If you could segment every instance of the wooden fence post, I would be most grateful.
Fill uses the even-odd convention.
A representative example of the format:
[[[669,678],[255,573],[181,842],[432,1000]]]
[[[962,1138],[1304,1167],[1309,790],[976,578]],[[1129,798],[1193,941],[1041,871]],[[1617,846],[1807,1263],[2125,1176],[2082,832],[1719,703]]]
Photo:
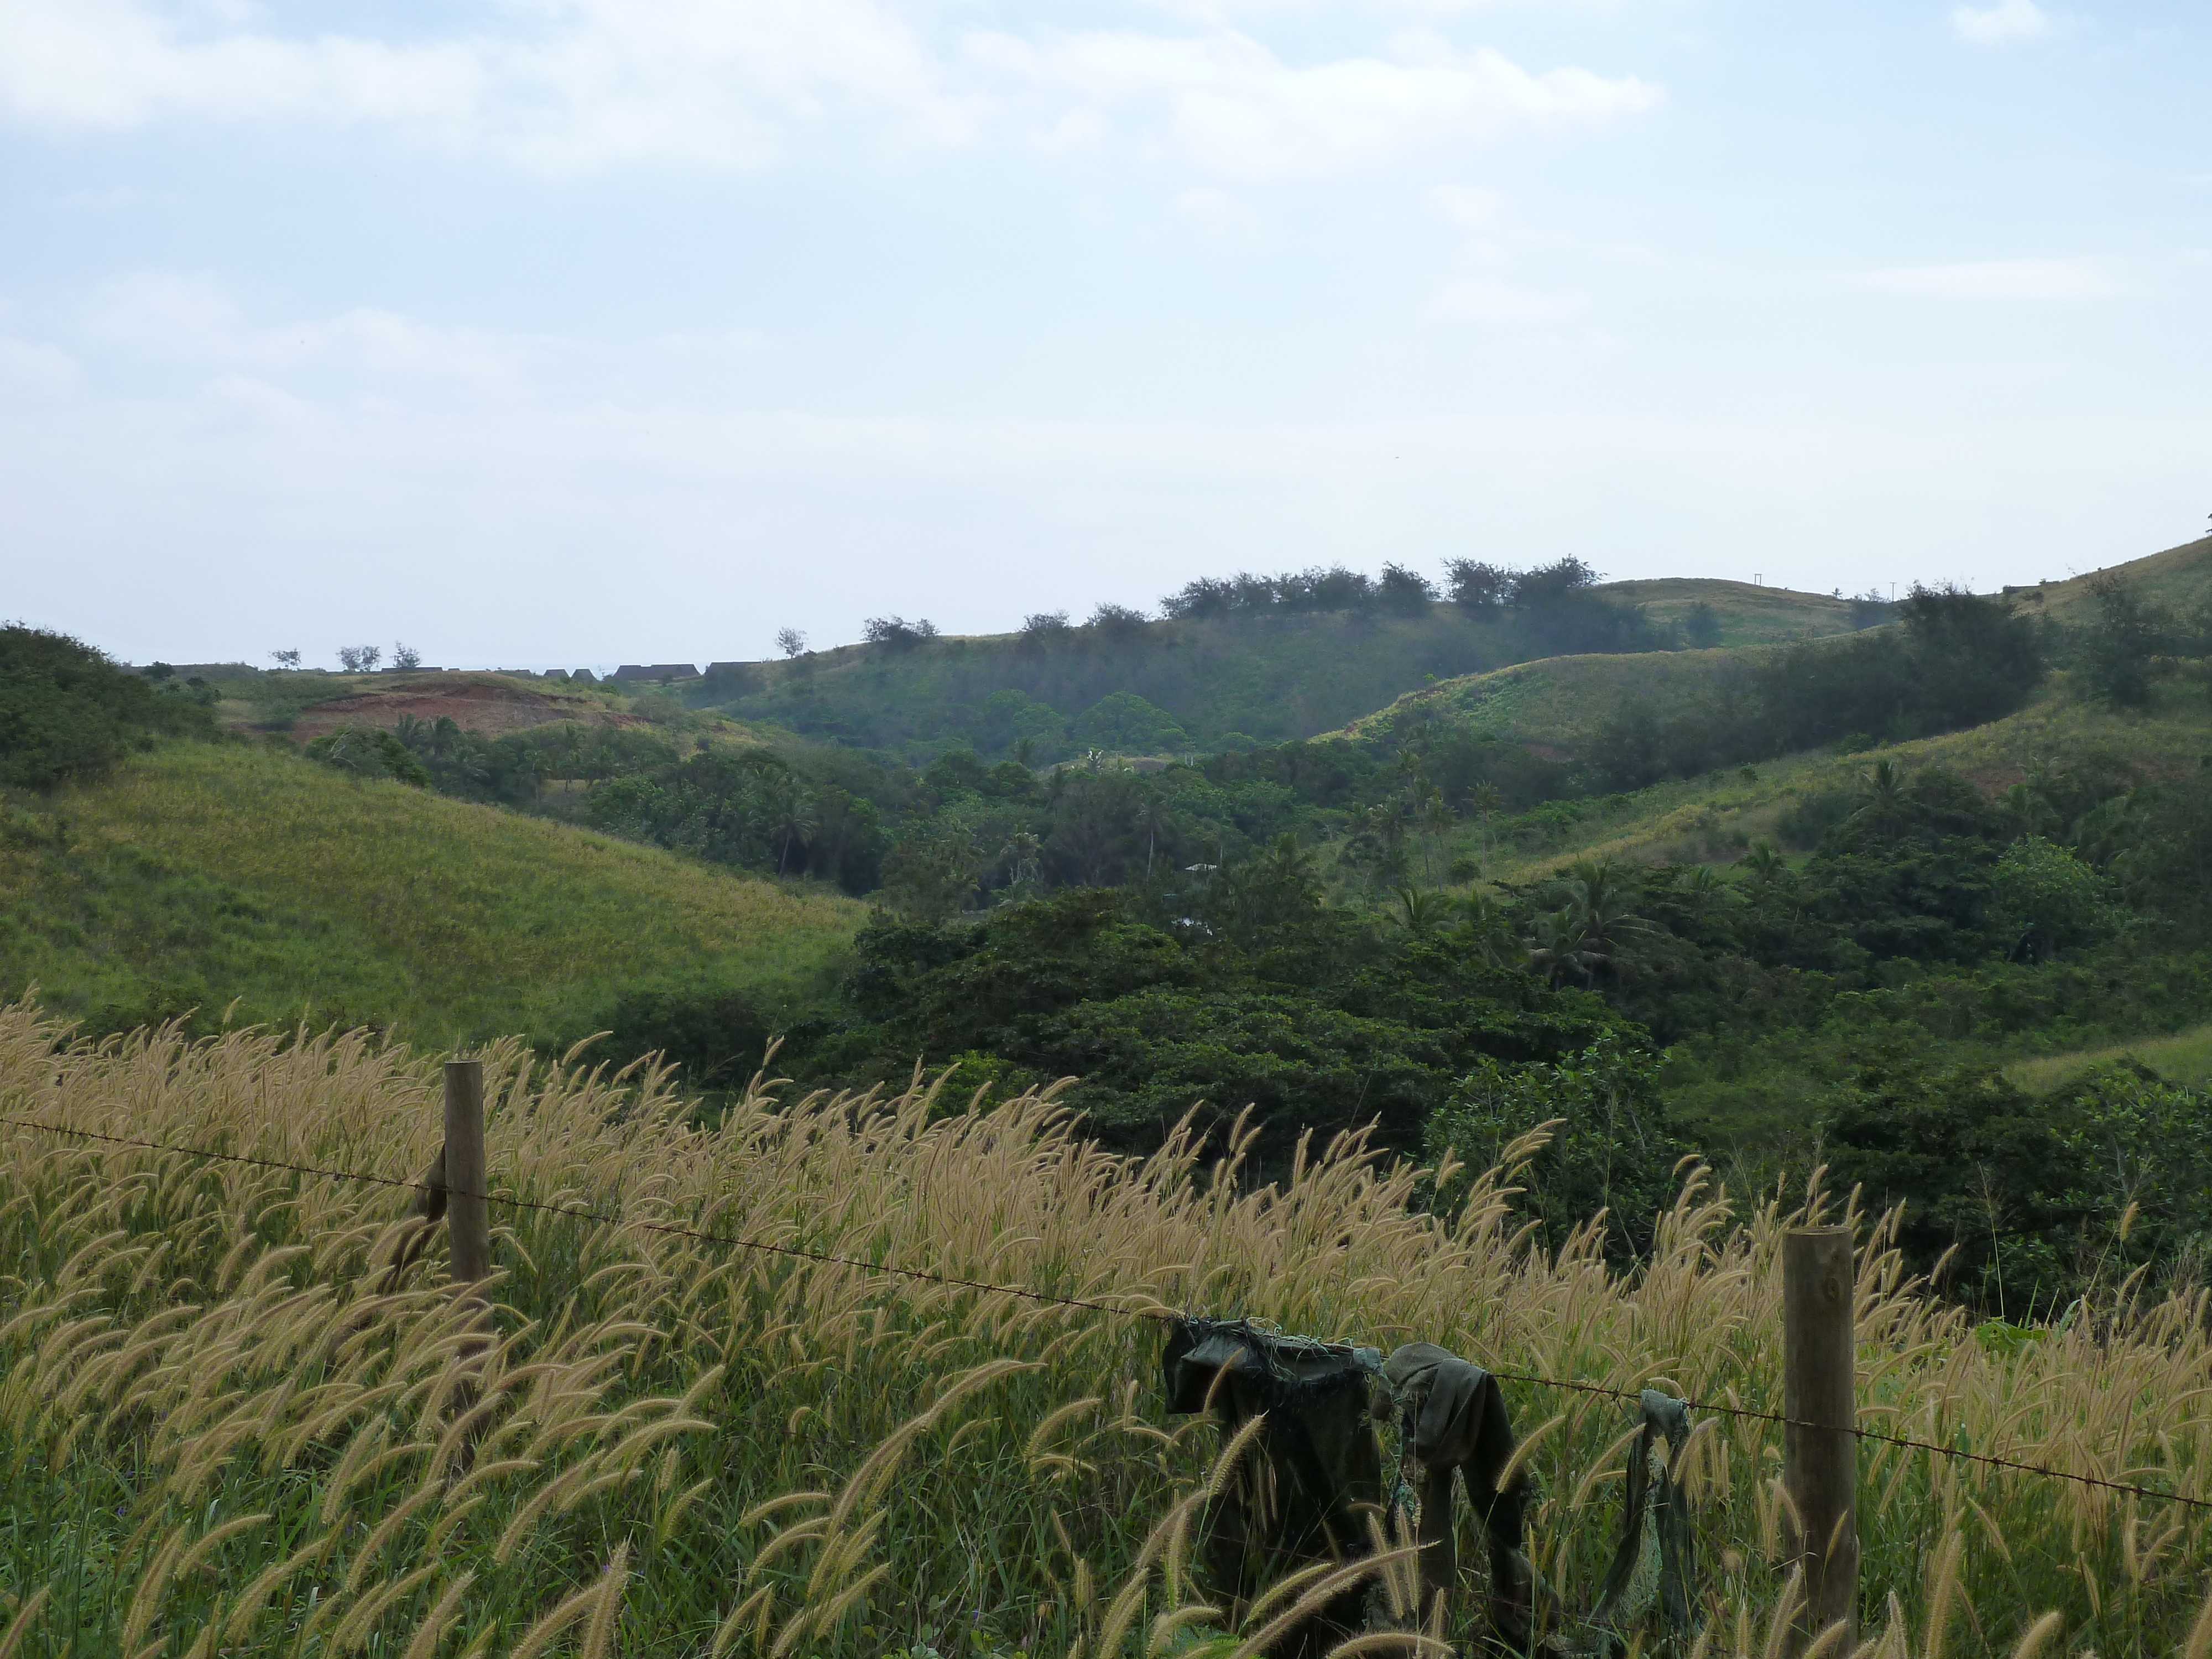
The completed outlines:
[[[1856,1531],[1856,1364],[1853,1236],[1846,1227],[1792,1230],[1784,1239],[1784,1475],[1797,1518],[1806,1603],[1798,1623],[1799,1648],[1839,1623],[1846,1628],[1841,1653],[1857,1641],[1859,1541]]]
[[[444,1140],[451,1276],[458,1285],[475,1285],[491,1273],[484,1133],[483,1066],[480,1060],[457,1060],[446,1062],[444,1075]]]

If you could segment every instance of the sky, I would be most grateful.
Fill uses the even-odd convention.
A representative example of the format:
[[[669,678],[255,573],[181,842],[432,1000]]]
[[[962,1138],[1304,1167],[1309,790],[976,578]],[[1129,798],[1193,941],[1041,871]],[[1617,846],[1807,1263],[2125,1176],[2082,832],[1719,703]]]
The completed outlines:
[[[785,626],[830,646],[887,614],[975,634],[1107,602],[1146,608],[1194,576],[1311,566],[1586,561],[1613,577],[1694,574],[1850,592],[1925,580],[1990,587],[2105,567],[2202,534],[2212,495],[2212,10],[2200,0],[0,0],[0,616],[69,631],[127,661],[334,660],[341,644],[404,641],[446,665],[582,665],[764,657]]]

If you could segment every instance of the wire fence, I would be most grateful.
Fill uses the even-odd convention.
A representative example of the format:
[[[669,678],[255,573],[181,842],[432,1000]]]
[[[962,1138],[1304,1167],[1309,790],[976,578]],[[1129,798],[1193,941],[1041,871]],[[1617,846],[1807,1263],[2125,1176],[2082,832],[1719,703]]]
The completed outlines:
[[[495,1193],[458,1193],[491,1204],[606,1225],[629,1227],[718,1245],[1061,1307],[1168,1324],[1187,1317],[1178,1310],[1158,1306],[1133,1306],[908,1267],[779,1243]],[[1860,1440],[2212,1512],[2212,1500],[2061,1469],[1853,1425],[1845,1431]],[[162,1153],[423,1193],[423,1182],[147,1140],[0,1115],[0,1125]],[[1683,1404],[1697,1412],[1828,1433],[1833,1426],[1729,1402],[1689,1400]],[[1501,1381],[1632,1401],[1638,1392],[1583,1381],[1494,1370],[1489,1373]]]

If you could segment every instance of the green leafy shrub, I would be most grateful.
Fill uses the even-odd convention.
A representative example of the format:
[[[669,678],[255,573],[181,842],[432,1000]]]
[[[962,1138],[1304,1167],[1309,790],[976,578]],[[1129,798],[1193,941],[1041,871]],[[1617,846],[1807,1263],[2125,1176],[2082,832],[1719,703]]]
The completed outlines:
[[[159,690],[145,678],[125,672],[100,653],[69,636],[18,625],[0,626],[0,786],[47,791],[65,780],[87,781],[100,776],[131,750],[146,748],[163,736],[214,737],[216,724],[206,702],[185,689]]]

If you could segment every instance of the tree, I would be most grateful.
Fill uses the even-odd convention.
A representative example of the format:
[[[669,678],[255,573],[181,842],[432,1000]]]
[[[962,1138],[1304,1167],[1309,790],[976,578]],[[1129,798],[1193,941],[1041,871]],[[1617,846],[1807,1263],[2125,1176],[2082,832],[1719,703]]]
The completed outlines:
[[[1420,614],[1426,611],[1437,598],[1436,588],[1425,576],[1396,563],[1386,563],[1376,584],[1376,596],[1384,609],[1403,614]]]
[[[131,749],[149,747],[158,736],[170,733],[214,736],[214,720],[205,704],[173,687],[159,690],[143,676],[127,672],[74,638],[15,625],[0,626],[0,786],[45,790],[65,780],[98,777]]]
[[[1152,873],[1159,835],[1169,823],[1166,805],[1158,790],[1147,790],[1142,797],[1137,809],[1135,828],[1146,837],[1146,874],[1149,876]]]
[[[934,623],[925,618],[909,623],[899,616],[869,617],[863,624],[863,638],[868,643],[896,651],[908,650],[939,637],[939,629]]]
[[[418,669],[422,664],[421,653],[416,648],[401,642],[395,641],[392,656],[393,668],[403,670]]]
[[[1085,627],[1101,639],[1117,643],[1132,641],[1146,636],[1149,620],[1142,611],[1109,603],[1102,603],[1096,609]]]
[[[803,631],[793,627],[787,626],[779,629],[775,639],[775,647],[785,659],[795,659],[806,653],[807,636]]]
[[[2119,706],[2141,706],[2149,700],[2154,660],[2170,627],[2170,618],[2146,603],[2134,588],[2108,573],[2094,580],[2089,587],[2098,606],[2098,621],[2092,628],[2081,655],[2084,678],[2098,695]]]
[[[1883,841],[1895,841],[1911,820],[1913,805],[1907,793],[1905,773],[1894,759],[1883,758],[1863,773],[1854,788],[1860,804],[1846,822],[1850,825],[1863,826]]]
[[[1718,646],[1721,642],[1722,627],[1718,616],[1711,604],[1703,599],[1692,603],[1684,614],[1682,627],[1685,640],[1692,648],[1707,648]]]
[[[760,788],[771,838],[778,847],[777,874],[786,874],[793,847],[804,847],[820,825],[815,797],[794,775],[785,772],[765,780]]]
[[[339,647],[337,653],[343,672],[353,673],[374,672],[381,659],[381,647],[371,645]]]
[[[1451,601],[1466,611],[1479,615],[1494,614],[1502,608],[1512,587],[1512,573],[1502,566],[1466,559],[1452,559],[1445,566],[1447,586]]]
[[[273,660],[282,668],[295,670],[301,666],[301,653],[296,649],[272,651],[270,654]]]

